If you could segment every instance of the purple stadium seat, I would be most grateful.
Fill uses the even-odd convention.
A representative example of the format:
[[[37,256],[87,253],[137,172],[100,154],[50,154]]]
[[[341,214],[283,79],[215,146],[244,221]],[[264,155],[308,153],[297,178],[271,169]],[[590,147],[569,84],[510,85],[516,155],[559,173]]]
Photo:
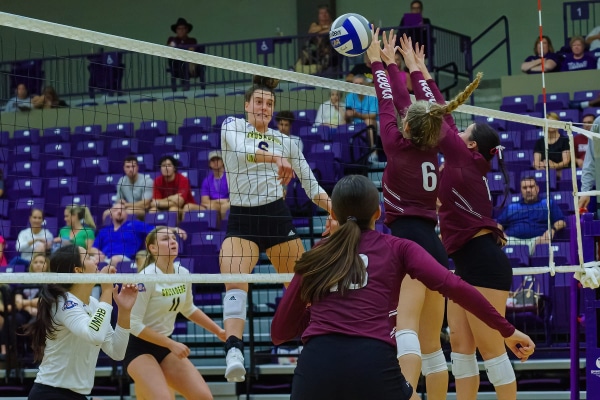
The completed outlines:
[[[90,192],[96,189],[93,187],[96,176],[109,173],[109,165],[107,157],[98,157],[94,158],[82,158],[78,167],[76,170],[76,174],[80,190],[84,193]]]
[[[580,111],[578,110],[573,109],[569,109],[567,110],[555,110],[555,111],[558,115],[561,121],[568,121],[572,122],[578,125],[581,121]]]
[[[495,203],[496,208],[497,207],[501,207],[504,202],[504,207],[508,206],[508,205],[513,203],[517,203],[521,201],[521,195],[516,193],[515,193],[507,195],[506,198],[506,202],[505,200],[505,196],[501,194],[497,196]]]
[[[10,154],[7,147],[0,147],[0,162],[4,163],[8,163],[10,160]]]
[[[518,122],[512,121],[506,121],[506,131],[511,131],[539,130],[538,126],[525,123]],[[542,112],[538,112],[532,111],[534,112],[524,112],[520,113],[520,114],[538,118],[543,118]]]
[[[567,92],[558,92],[554,93],[546,93],[546,100],[547,104],[553,102],[551,103],[557,102],[563,105],[557,109],[567,109],[569,105],[570,98],[570,94]],[[543,96],[541,93],[537,98],[537,104],[543,104]]]
[[[226,115],[218,115],[216,118],[215,124],[213,125],[213,129],[219,132],[221,131],[221,128],[223,123],[226,119],[230,117],[239,118],[245,118],[245,114],[232,114],[234,115],[228,114],[224,114]]]
[[[358,173],[357,169],[365,166],[371,151],[366,130],[366,124],[356,124],[340,125],[337,130],[330,135],[331,142],[340,143],[341,147],[340,163],[342,164],[345,173]]]
[[[136,157],[139,167],[140,172],[155,172],[157,168],[155,164],[155,158],[153,154],[137,154]],[[123,163],[121,161],[121,171],[123,167],[122,168]]]
[[[167,136],[159,136],[154,138],[154,144],[152,152],[157,160],[159,158],[164,154],[182,151],[183,149],[183,136],[178,136],[171,135]]]
[[[40,145],[44,146],[48,144],[53,143],[68,142],[70,139],[70,134],[71,132],[70,127],[55,127],[49,128],[44,129],[42,138],[40,136]]]
[[[9,216],[8,212],[9,208],[9,200],[7,199],[0,199],[0,217],[4,218],[8,218]]]
[[[525,245],[506,245],[503,249],[509,260],[513,268],[526,267],[529,265],[529,246]]]
[[[49,143],[44,146],[43,154],[41,156],[42,160],[56,159],[61,158],[69,158],[71,155],[71,143]]]
[[[13,178],[36,177],[40,177],[40,171],[41,163],[38,161],[19,161],[13,164]]]
[[[530,170],[528,171],[522,171],[520,176],[519,181],[525,177],[533,177],[540,187],[540,191],[543,192],[545,191],[546,183],[546,170]],[[555,190],[557,185],[557,181],[556,170],[550,168],[549,173],[549,184],[550,190]]]
[[[213,230],[218,230],[217,221],[217,211],[213,210],[198,210],[200,211],[186,212],[183,219],[179,225],[179,227],[185,230],[189,235],[193,233],[198,233]]]
[[[72,195],[78,193],[78,182],[76,177],[63,176],[59,178],[52,178],[48,179],[44,193],[48,201],[53,201],[59,207],[58,199],[66,195]]]
[[[0,146],[8,146],[9,142],[9,137],[10,139],[9,132],[7,131],[0,131]]]
[[[572,192],[573,190],[572,175],[570,170],[566,170],[566,171],[562,173],[560,181],[557,182],[557,189],[560,191],[568,191]],[[581,183],[582,169],[576,169],[577,181],[578,185],[578,191],[581,187]]]
[[[138,139],[126,138],[120,138],[116,139],[111,139],[110,144],[109,152],[107,153],[110,161],[114,161],[120,163],[122,167],[123,160],[129,155],[141,153],[140,147],[140,143]]]
[[[570,243],[566,242],[552,242],[552,249],[554,257],[554,261],[555,265],[570,265],[571,262],[570,257]],[[535,267],[544,266],[548,266],[549,262],[549,248],[547,244],[541,244],[536,246],[533,254],[530,258],[530,266]]]
[[[76,168],[74,159],[55,159],[51,160],[48,160],[45,165],[45,169],[44,173],[45,177],[57,177],[68,176],[73,175],[73,173]]]
[[[76,152],[77,156],[82,158],[89,157],[100,157],[105,155],[104,148],[104,142],[100,140],[84,140],[86,141],[81,141],[77,143],[76,148]]]
[[[195,273],[220,273],[219,260],[219,253],[224,237],[224,233],[212,231],[210,232],[194,233],[188,236],[191,245],[185,247],[193,249],[187,254],[194,258],[195,267],[194,270]]]
[[[506,128],[506,120],[497,119],[492,117],[479,116],[475,116],[474,121],[475,123],[484,124],[490,125],[493,129],[504,131]]]
[[[298,134],[304,145],[303,154],[304,152],[305,157],[309,157],[313,145],[328,141],[330,140],[330,135],[331,129],[326,126],[311,127],[313,126],[304,126],[299,129]]]
[[[84,136],[90,139],[86,140],[95,140],[101,135],[102,131],[102,125],[86,125],[76,126],[74,132],[75,137],[80,136]]]
[[[40,145],[26,145],[19,145],[14,148],[14,152],[13,156],[15,160],[40,160]]]
[[[167,121],[163,120],[155,120],[151,121],[142,121],[140,124],[140,129],[145,130],[156,130],[159,134],[164,135],[168,134],[168,130]]]
[[[9,140],[9,144],[12,146],[24,145],[39,144],[40,133],[40,129],[35,129],[19,129],[14,131],[12,139]]]
[[[182,127],[194,127],[198,129],[202,132],[210,132],[212,124],[212,118],[207,116],[201,117],[189,117],[184,119],[183,122]]]
[[[201,174],[202,175],[206,175],[208,173],[209,165],[209,160],[208,156],[212,150],[202,150],[197,152],[196,156],[192,162],[192,167],[198,169]]]
[[[178,168],[181,169],[186,169],[190,168],[191,159],[190,154],[190,153],[186,152],[170,152],[172,153],[167,153],[177,160],[179,165]]]
[[[507,131],[505,132],[499,132],[500,141],[503,146],[505,146],[506,150],[513,150],[521,148],[521,131]]]
[[[301,128],[306,127],[312,127],[316,118],[317,111],[313,109],[304,109],[298,110],[293,111],[294,116],[295,120],[292,125],[291,130],[292,135],[298,135]]]
[[[76,194],[62,197],[60,203],[60,207],[63,208],[70,205],[74,205],[87,206],[89,209],[92,206],[91,195],[87,194]]]
[[[309,160],[316,178],[322,187],[326,190],[331,190],[343,175],[343,171],[339,161],[342,154],[342,145],[339,143],[318,143],[311,146],[310,158]]]
[[[124,174],[113,174],[99,175],[95,177],[94,181],[94,185],[95,191],[91,194],[103,193],[107,193],[105,192],[111,193],[116,192],[116,185],[120,178]]]
[[[536,143],[539,139],[544,137],[544,131],[538,127],[538,129],[534,129],[523,131],[521,137],[521,145],[523,150],[529,150],[532,154]]]
[[[178,212],[174,211],[159,211],[155,213],[146,213],[145,217],[145,221],[147,224],[156,225],[156,226],[161,225],[172,227],[177,226]]]
[[[189,180],[190,186],[191,187],[195,188],[199,188],[200,184],[199,173],[197,169],[190,169],[188,170],[178,170],[181,174]]]
[[[596,119],[598,117],[600,117],[600,107],[587,107],[589,108],[584,108],[582,112],[582,115],[585,115],[590,114],[595,115]]]
[[[573,93],[573,100],[577,102],[589,101],[594,99],[600,96],[600,90],[586,90],[584,91],[577,91]]]
[[[5,239],[11,239],[15,237],[12,233],[11,228],[11,221],[9,220],[0,219],[0,235]]]
[[[556,204],[560,206],[561,209],[564,214],[573,214],[575,210],[574,199],[572,192],[564,191],[560,191],[558,192],[554,192],[550,193],[550,197]]]
[[[186,148],[192,151],[196,151],[204,149],[211,149],[209,150],[218,149],[221,147],[220,139],[220,133],[215,132],[213,133],[196,133],[191,135],[185,140],[185,144]]]
[[[45,210],[45,204],[46,202],[44,198],[36,197],[21,197],[15,201],[10,217],[12,229],[10,237],[17,238],[18,232],[28,226],[28,219],[31,213],[32,209],[36,209]]]
[[[534,111],[534,95],[519,95],[517,96],[507,96],[503,97],[502,101],[501,110],[511,112]],[[513,111],[505,110],[502,106],[524,105],[526,106],[522,108],[522,111]]]
[[[113,123],[107,124],[105,135],[111,138],[133,137],[134,131],[134,124],[131,122],[123,122],[121,123]]]
[[[505,185],[508,185],[509,189],[514,192],[516,191],[515,181],[513,172],[509,171],[507,172],[508,178],[508,182],[505,183],[504,178],[502,172],[491,172],[487,174],[488,188],[492,194],[500,194],[504,193],[505,189]]]
[[[43,180],[39,178],[26,178],[22,179],[13,179],[13,186],[9,194],[13,199],[17,199],[23,197],[38,197],[42,195]]]
[[[194,259],[190,257],[184,257],[182,258],[178,258],[173,262],[176,266],[178,262],[180,266],[181,266],[185,268],[192,273],[194,273],[194,268],[195,262],[194,264]]]
[[[122,261],[124,262],[120,262],[115,266],[117,273],[138,273],[138,271],[136,263],[132,261]]]
[[[565,107],[564,103],[561,101],[547,101],[546,104],[546,113],[555,112],[558,110],[564,109]],[[535,106],[535,111],[542,113],[544,112],[544,105],[542,102],[538,102]]]

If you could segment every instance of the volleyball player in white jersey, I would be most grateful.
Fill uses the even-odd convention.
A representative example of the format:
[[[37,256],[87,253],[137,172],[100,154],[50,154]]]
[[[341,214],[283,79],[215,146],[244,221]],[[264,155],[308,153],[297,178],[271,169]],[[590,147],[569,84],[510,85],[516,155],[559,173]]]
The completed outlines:
[[[170,338],[174,330],[176,318],[179,312],[188,319],[218,336],[221,340],[225,340],[225,331],[193,304],[193,294],[190,283],[139,283],[139,295],[131,314],[131,335],[124,362],[124,367],[135,383],[136,398],[141,400],[164,399],[175,399],[172,390],[179,392],[184,398],[208,400],[212,398],[209,388],[201,375],[188,358],[190,350],[187,346]],[[158,226],[146,236],[146,247],[149,254],[141,274],[173,274],[188,275],[189,271],[185,267],[173,265],[178,253],[178,243],[175,233],[168,227]]]
[[[258,260],[260,251],[264,250],[278,273],[292,273],[296,262],[305,250],[292,223],[292,217],[283,199],[283,185],[287,185],[295,172],[309,198],[316,204],[330,213],[330,198],[319,185],[305,159],[295,142],[285,135],[268,127],[273,115],[277,80],[255,76],[252,87],[246,92],[245,101],[246,120],[231,117],[224,121],[221,131],[221,145],[230,191],[230,213],[227,233],[220,252],[221,273],[250,274]],[[223,312],[224,323],[227,339],[225,346],[227,366],[225,376],[228,381],[241,382],[245,380],[245,374],[242,339],[246,317],[246,309],[248,285],[244,283],[226,284]],[[328,231],[332,220],[328,219],[325,235]]]
[[[137,286],[132,284],[123,285],[121,291],[110,283],[101,285],[102,291],[99,300],[91,296],[94,283],[79,283],[75,284],[53,284],[43,285],[40,291],[37,320],[25,330],[31,336],[35,359],[41,362],[34,384],[29,394],[28,400],[85,400],[93,388],[96,365],[100,349],[116,361],[124,358],[129,335],[130,319],[130,312],[136,299]],[[84,248],[73,245],[60,247],[52,256],[50,262],[50,271],[57,273],[77,273],[90,274],[97,273],[97,259],[86,253]],[[112,328],[110,323],[113,297],[118,307],[117,329]],[[103,267],[102,273],[117,272],[113,267]]]

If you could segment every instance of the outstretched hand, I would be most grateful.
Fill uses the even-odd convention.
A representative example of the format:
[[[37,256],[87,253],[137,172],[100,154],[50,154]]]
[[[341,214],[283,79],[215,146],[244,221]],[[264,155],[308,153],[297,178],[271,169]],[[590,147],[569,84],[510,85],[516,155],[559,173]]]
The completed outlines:
[[[278,178],[280,185],[288,185],[294,175],[293,169],[291,165],[287,159],[283,157],[279,157],[276,161],[276,164],[278,168]]]
[[[385,32],[382,33],[383,48],[381,51],[381,59],[386,65],[390,65],[395,63],[395,54],[398,48],[399,47],[395,46],[397,35],[395,34],[393,29],[389,30],[389,35],[386,36]]]
[[[379,39],[379,28],[374,30],[374,26],[371,24],[372,39],[371,43],[367,50],[367,55],[371,63],[378,61],[381,61],[381,43]]]
[[[529,336],[518,330],[516,330],[513,334],[505,339],[505,343],[511,350],[521,361],[521,362],[525,362],[534,352],[535,348],[535,344]]]
[[[119,309],[119,310],[123,310],[130,311],[135,303],[137,297],[138,291],[138,286],[135,284],[123,284],[120,291],[119,290],[117,285],[114,285],[113,290],[113,298]]]
[[[400,39],[400,46],[399,50],[404,59],[405,63],[407,67],[411,72],[419,70],[417,59],[412,44],[412,39],[404,34]]]

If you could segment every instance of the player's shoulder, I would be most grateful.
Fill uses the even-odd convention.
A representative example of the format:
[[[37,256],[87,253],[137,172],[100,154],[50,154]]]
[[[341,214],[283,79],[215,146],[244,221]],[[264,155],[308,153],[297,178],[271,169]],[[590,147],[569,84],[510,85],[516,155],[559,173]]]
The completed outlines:
[[[245,119],[241,118],[238,118],[234,116],[228,116],[222,123],[222,128],[226,128],[228,130],[235,128],[233,127],[238,128],[243,127],[246,123]]]

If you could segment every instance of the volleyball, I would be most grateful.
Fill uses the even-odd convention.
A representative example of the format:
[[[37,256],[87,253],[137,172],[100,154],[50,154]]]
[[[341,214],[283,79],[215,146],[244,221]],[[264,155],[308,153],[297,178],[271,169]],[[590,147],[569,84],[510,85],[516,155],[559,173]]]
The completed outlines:
[[[331,45],[340,54],[351,57],[358,56],[364,53],[370,45],[372,40],[372,32],[368,20],[359,14],[350,13],[339,16],[333,23],[329,35]]]

